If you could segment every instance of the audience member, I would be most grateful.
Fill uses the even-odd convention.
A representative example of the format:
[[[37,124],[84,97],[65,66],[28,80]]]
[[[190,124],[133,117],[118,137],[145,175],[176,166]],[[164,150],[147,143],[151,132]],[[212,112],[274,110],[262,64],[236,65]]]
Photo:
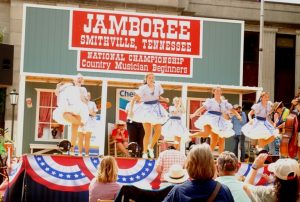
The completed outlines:
[[[175,164],[171,166],[168,171],[164,176],[165,181],[166,181],[173,184],[180,184],[186,181],[189,177],[187,171],[188,170],[183,169],[183,166],[178,164]]]
[[[212,153],[211,153],[209,145],[205,144],[196,145],[192,148],[187,157],[186,166],[187,171],[189,175],[190,179],[183,183],[184,184],[177,185],[172,189],[164,200],[165,202],[172,201],[179,201],[183,202],[192,201],[218,201],[222,202],[231,201],[233,202],[234,200],[229,189],[226,185],[221,185],[218,181],[213,180],[216,170]]]
[[[127,156],[129,156],[128,149],[127,151],[128,143],[128,132],[125,127],[126,122],[119,120],[115,125],[115,129],[112,130],[112,137],[115,142],[116,140],[117,145],[117,149],[121,151],[121,152]]]
[[[300,171],[298,162],[296,160],[288,158],[280,159],[273,163],[268,166],[268,170],[274,174],[275,181],[273,185],[265,186],[258,186],[244,185],[244,189],[252,200],[252,201],[263,202],[279,202],[281,201],[294,202],[298,201],[299,195],[298,196],[299,188],[299,181]],[[252,185],[257,174],[258,169],[263,167],[264,163],[268,156],[268,154],[262,153],[255,160],[252,166],[252,168],[246,179],[246,182]]]
[[[244,183],[238,180],[238,179],[235,175],[239,169],[238,164],[238,160],[234,153],[226,151],[222,153],[221,153],[217,160],[217,169],[219,177],[215,180],[217,181],[228,186],[232,194],[235,201],[240,202],[238,201],[245,202],[250,202],[251,200],[243,189],[243,185]]]
[[[89,202],[96,202],[98,198],[99,199],[106,200],[110,200],[114,199],[118,191],[120,190],[121,186],[116,182],[117,180],[118,169],[116,161],[113,157],[109,156],[106,156],[101,160],[97,174],[97,175],[91,182],[89,188]]]
[[[157,161],[156,171],[160,174],[161,174],[161,181],[165,181],[164,176],[169,170],[172,165],[177,164],[182,166],[183,167],[185,163],[186,159],[186,158],[185,154],[175,149],[175,147],[171,146],[169,146],[168,149],[160,153],[158,158]]]

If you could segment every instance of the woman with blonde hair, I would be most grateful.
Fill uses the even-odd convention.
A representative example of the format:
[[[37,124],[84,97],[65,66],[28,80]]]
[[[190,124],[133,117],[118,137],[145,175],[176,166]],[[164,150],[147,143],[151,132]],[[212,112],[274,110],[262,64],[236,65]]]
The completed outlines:
[[[201,114],[205,109],[207,111],[202,115],[199,118],[195,123],[195,127],[201,130],[200,131],[191,135],[191,137],[206,137],[211,136],[211,142],[210,147],[213,152],[217,144],[219,145],[218,153],[222,153],[224,151],[225,143],[225,138],[232,137],[235,133],[231,121],[224,118],[229,111],[236,116],[240,121],[242,118],[229,102],[225,99],[222,99],[222,89],[219,87],[217,87],[212,90],[214,97],[206,100],[201,107],[194,112],[189,118],[193,118],[196,116]]]
[[[154,147],[160,137],[161,133],[162,124],[167,121],[167,115],[168,115],[166,111],[160,103],[160,101],[168,103],[170,99],[162,97],[164,91],[161,85],[155,82],[155,77],[153,73],[148,73],[145,77],[144,85],[140,86],[135,95],[131,104],[130,110],[129,117],[135,117],[137,121],[143,123],[143,126],[145,133],[143,141],[143,153],[142,157],[145,159],[149,158],[154,158]],[[140,100],[142,103],[141,107],[133,113],[133,106],[135,102],[139,102]],[[154,130],[154,134],[149,145],[150,138],[152,131],[152,126]]]
[[[169,116],[170,116],[167,122],[163,125],[162,130],[162,135],[164,136],[164,140],[168,141],[172,141],[176,142],[175,147],[178,151],[181,145],[185,145],[184,143],[188,140],[189,136],[189,132],[187,128],[184,125],[182,119],[182,115],[186,114],[185,113],[185,109],[183,105],[182,104],[182,99],[178,97],[174,97],[173,100],[173,106],[169,106]]]
[[[87,97],[87,91],[85,87],[81,87],[84,82],[83,75],[79,74],[74,78],[72,83],[69,82],[65,83],[61,82],[57,84],[56,88],[55,93],[57,97],[57,103],[58,107],[53,111],[53,119],[58,123],[64,125],[71,125],[71,144],[72,146],[70,150],[71,154],[74,154],[74,148],[77,142],[78,130],[79,127],[84,125],[88,121],[89,113],[87,105],[88,100]]]
[[[228,187],[219,183],[213,179],[215,175],[216,170],[214,160],[210,148],[207,144],[200,144],[202,145],[197,145],[192,148],[187,157],[186,168],[190,178],[190,180],[188,180],[182,184],[176,186],[172,189],[164,200],[164,202],[173,201],[189,202],[190,201],[214,201],[233,202],[234,200]]]
[[[266,145],[274,141],[275,137],[279,135],[278,130],[273,126],[273,122],[270,118],[270,114],[272,113],[272,105],[273,105],[271,101],[269,101],[269,93],[267,92],[262,92],[258,101],[258,102],[251,107],[251,111],[248,113],[248,117],[249,121],[247,124],[242,127],[242,130],[243,134],[251,139],[258,139],[258,148],[259,150],[263,149]],[[252,116],[255,115],[254,119]]]
[[[118,169],[116,159],[115,161],[114,157],[109,156],[105,156],[101,161],[97,172],[97,176],[91,181],[89,188],[89,202],[96,202],[98,198],[99,199],[106,200],[113,200],[120,189],[121,187],[117,182]]]
[[[88,156],[90,151],[90,141],[92,133],[97,124],[96,119],[96,114],[98,110],[95,102],[91,101],[91,93],[89,92],[88,91],[87,96],[88,101],[87,105],[89,113],[89,118],[84,126],[78,128],[78,148],[79,156],[82,156],[82,151],[84,146],[85,151],[85,155]]]

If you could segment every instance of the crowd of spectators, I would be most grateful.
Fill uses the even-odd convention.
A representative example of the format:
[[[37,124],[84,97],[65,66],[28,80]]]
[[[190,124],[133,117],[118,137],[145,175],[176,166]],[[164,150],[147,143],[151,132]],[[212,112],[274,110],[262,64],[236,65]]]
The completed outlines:
[[[288,158],[280,159],[266,166],[265,162],[269,154],[262,153],[258,155],[253,163],[250,171],[245,180],[243,180],[237,175],[240,163],[234,153],[226,151],[221,153],[215,160],[208,144],[204,143],[199,145],[194,145],[189,152],[187,157],[183,154],[171,147],[167,151],[161,152],[157,161],[156,168],[157,172],[161,175],[161,182],[168,183],[168,188],[157,192],[153,190],[152,197],[160,197],[160,200],[150,199],[153,201],[162,201],[166,202],[171,201],[179,201],[183,202],[194,201],[238,201],[245,202],[249,201],[260,202],[274,202],[285,201],[294,202],[299,201],[299,181],[300,171],[298,161]],[[97,199],[107,200],[108,199],[112,200],[117,196],[119,191],[124,195],[130,190],[136,193],[145,194],[149,195],[149,191],[143,192],[139,188],[127,187],[128,190],[122,192],[122,187],[117,184],[117,165],[114,157],[104,157],[101,162],[97,175],[92,181],[90,187],[90,202],[94,202]],[[271,174],[263,177],[268,178],[269,185],[254,185],[257,176],[262,174],[258,170],[263,167],[267,168]],[[149,202],[150,198],[145,197],[144,200]]]

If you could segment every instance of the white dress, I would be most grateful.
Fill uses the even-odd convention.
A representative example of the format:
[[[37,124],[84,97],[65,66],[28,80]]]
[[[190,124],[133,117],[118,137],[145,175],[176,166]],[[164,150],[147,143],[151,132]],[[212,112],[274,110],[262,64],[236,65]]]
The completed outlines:
[[[248,123],[242,127],[242,131],[244,135],[252,139],[267,139],[274,135],[278,135],[278,131],[266,118],[271,112],[272,107],[272,103],[269,101],[267,104],[266,108],[260,103],[262,102],[254,104],[251,109],[255,111],[255,117],[253,121],[253,124]]]
[[[182,122],[182,118],[183,112],[179,111],[176,110],[175,106],[170,106],[169,111],[169,116],[170,116],[168,120],[162,127],[162,135],[164,136],[164,140],[170,141],[174,141],[174,137],[177,136],[182,138],[185,143],[189,138],[189,133],[188,129],[184,126]]]
[[[69,125],[70,123],[66,121],[63,117],[64,112],[69,112],[80,116],[81,118],[81,122],[85,124],[88,119],[89,115],[87,106],[81,99],[81,95],[85,96],[86,97],[87,96],[87,92],[85,88],[83,87],[77,87],[70,83],[66,83],[59,88],[59,92],[57,104],[58,107],[53,111],[53,119],[58,123],[64,125]]]
[[[137,116],[136,117],[138,111],[141,110],[142,104],[144,103],[140,102],[135,102],[133,105],[133,110],[132,108],[133,115],[131,118],[129,115],[130,112],[129,111],[131,103],[129,103],[131,102],[127,103],[125,110],[127,111],[127,118],[129,121],[133,121],[139,123],[142,121],[138,119]]]
[[[159,101],[159,96],[163,94],[163,89],[160,84],[155,83],[154,86],[155,86],[153,91],[152,92],[147,84],[140,86],[136,93],[138,95],[141,97],[142,104],[141,107],[134,112],[135,121],[143,123],[150,123],[154,125],[157,124],[162,124],[166,122],[168,118],[168,114],[167,112],[162,106]]]
[[[207,110],[204,114],[200,116],[198,120],[194,124],[198,129],[203,130],[205,125],[210,125],[212,129],[213,132],[217,134],[221,137],[225,137],[225,138],[233,136],[235,133],[233,129],[233,126],[230,120],[226,120],[223,116],[223,114],[229,113],[227,112],[232,109],[232,105],[226,100],[222,100],[220,104],[213,98],[208,98],[203,104],[204,108]]]
[[[89,117],[87,121],[84,126],[83,126],[81,130],[87,132],[92,132],[96,126],[97,125],[96,116],[93,116],[89,115]],[[89,101],[87,105],[89,113],[90,112],[95,112],[95,114],[98,110],[96,105],[95,102]]]

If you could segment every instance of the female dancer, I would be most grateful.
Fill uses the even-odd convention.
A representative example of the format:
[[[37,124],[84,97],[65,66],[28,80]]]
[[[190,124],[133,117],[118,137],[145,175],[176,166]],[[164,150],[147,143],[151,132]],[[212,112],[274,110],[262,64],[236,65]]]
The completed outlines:
[[[179,144],[175,144],[175,147],[178,151],[182,137],[184,140],[182,141],[188,140],[189,133],[188,129],[184,126],[182,122],[181,117],[185,112],[185,110],[183,106],[182,107],[182,102],[181,98],[176,97],[174,98],[173,99],[173,106],[169,106],[169,120],[163,125],[162,130],[162,135],[164,136],[164,140],[169,141],[174,141]]]
[[[83,147],[84,145],[85,151],[85,155],[89,155],[90,145],[90,140],[92,132],[96,125],[97,124],[96,119],[96,114],[98,110],[96,105],[95,102],[91,101],[90,102],[91,97],[91,93],[89,92],[88,91],[87,96],[88,101],[87,105],[89,113],[89,117],[86,123],[83,127],[79,127],[78,132],[78,146],[79,154],[81,157]]]
[[[275,137],[279,135],[277,129],[273,126],[273,122],[271,121],[269,116],[272,112],[272,102],[269,101],[269,93],[265,92],[262,92],[259,99],[258,103],[254,104],[251,109],[251,110],[248,114],[248,116],[249,122],[241,128],[244,135],[252,139],[258,139],[258,148],[259,150],[263,148],[268,144],[274,141]],[[253,120],[252,116],[255,115],[254,119]]]
[[[161,96],[164,91],[160,84],[155,83],[155,78],[153,73],[148,73],[145,77],[144,85],[140,86],[135,95],[133,99],[132,105],[138,101],[143,101],[142,106],[137,110],[136,110],[134,115],[135,119],[142,123],[145,131],[145,135],[143,141],[143,153],[142,158],[148,158],[147,150],[148,148],[149,156],[150,158],[154,158],[153,148],[157,142],[161,134],[161,126],[167,119],[167,113],[160,103],[160,101],[169,102],[169,99]],[[149,144],[149,141],[152,130],[152,125],[154,129],[154,134],[152,138],[151,144]],[[133,106],[131,106],[130,117],[133,117]]]
[[[192,118],[200,114],[205,110],[207,110],[205,114],[201,115],[195,123],[196,127],[202,131],[195,133],[190,137],[206,137],[211,136],[211,142],[210,147],[213,152],[214,149],[218,142],[219,144],[219,148],[218,152],[221,153],[224,151],[225,142],[225,138],[229,137],[234,135],[233,126],[230,120],[225,120],[224,115],[230,112],[236,115],[239,120],[243,119],[237,111],[233,109],[232,105],[226,100],[221,98],[222,96],[222,91],[220,87],[215,87],[212,92],[215,98],[207,99],[203,104],[203,106],[196,110],[190,117]]]
[[[81,74],[78,74],[76,78],[73,79],[73,83],[58,83],[55,92],[58,98],[57,104],[58,106],[53,112],[53,119],[58,123],[63,125],[67,125],[71,124],[72,133],[71,140],[72,147],[70,151],[74,153],[74,147],[76,143],[78,130],[79,126],[84,124],[88,119],[89,115],[87,105],[86,106],[87,100],[87,92],[85,88],[80,86],[83,82],[83,78]]]

